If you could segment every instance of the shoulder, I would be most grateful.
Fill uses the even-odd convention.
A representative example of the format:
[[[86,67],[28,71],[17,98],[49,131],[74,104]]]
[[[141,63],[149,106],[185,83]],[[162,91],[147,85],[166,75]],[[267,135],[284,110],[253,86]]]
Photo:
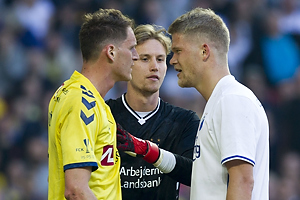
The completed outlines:
[[[79,110],[83,108],[81,107],[85,107],[89,110],[92,108],[99,106],[105,106],[104,102],[102,98],[98,92],[94,87],[88,84],[85,84],[81,82],[76,82],[76,81],[66,86],[61,88],[61,97],[65,95],[64,103],[66,107],[71,107],[76,110]]]
[[[223,113],[228,112],[232,114],[232,116],[243,116],[245,115],[250,116],[259,115],[262,111],[263,113],[263,107],[260,101],[259,100],[251,90],[242,84],[241,83],[237,83],[232,86],[234,87],[229,88],[223,92],[220,98],[216,100],[218,102],[215,107],[215,108],[219,108],[221,109]],[[217,115],[221,113],[217,112],[214,113]],[[219,109],[214,110],[218,111]]]
[[[161,101],[161,105],[163,112],[170,114],[168,115],[173,115],[174,117],[179,118],[185,120],[191,120],[189,119],[199,120],[199,118],[195,111],[190,110],[180,107],[176,106],[162,100]]]
[[[233,105],[234,106],[235,101],[232,100],[234,99],[240,103],[251,104],[256,104],[258,100],[255,94],[248,88],[244,85],[238,82],[237,82],[233,87],[225,91],[222,98],[223,100],[226,99],[227,99],[228,104],[230,101]]]
[[[109,99],[104,102],[111,108],[111,109],[115,107],[120,105],[122,102],[121,97],[120,97],[116,99]]]
[[[253,92],[247,87],[241,83],[237,81],[234,77],[230,75],[231,76],[227,76],[220,80],[215,89],[212,96],[211,95],[212,99],[215,98],[219,99],[220,101],[228,99],[233,99],[231,98],[239,99],[242,101],[244,101],[246,99],[248,99],[252,101],[256,101],[257,98]]]

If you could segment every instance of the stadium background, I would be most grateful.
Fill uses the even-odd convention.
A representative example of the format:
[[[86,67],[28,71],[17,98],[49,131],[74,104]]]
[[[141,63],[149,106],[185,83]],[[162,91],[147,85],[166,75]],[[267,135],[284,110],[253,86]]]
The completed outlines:
[[[229,64],[232,74],[240,81],[252,89],[262,102],[268,114],[270,125],[270,200],[295,200],[300,199],[300,76],[299,68],[300,62],[300,0],[295,0],[0,0],[0,200],[47,200],[47,112],[49,99],[58,86],[71,75],[74,70],[80,70],[81,64],[81,58],[78,41],[78,33],[81,22],[81,17],[84,13],[94,11],[101,7],[118,9],[135,20],[136,24],[153,23],[167,28],[175,18],[194,7],[198,6],[212,9],[222,16],[229,28],[231,35],[231,44],[229,54]],[[200,117],[205,102],[195,89],[183,89],[178,87],[176,73],[170,65],[165,80],[161,89],[161,96],[164,100],[179,106],[197,111]],[[117,97],[126,90],[126,82],[117,83],[104,99]],[[188,188],[184,187],[181,191],[180,200],[188,199]]]

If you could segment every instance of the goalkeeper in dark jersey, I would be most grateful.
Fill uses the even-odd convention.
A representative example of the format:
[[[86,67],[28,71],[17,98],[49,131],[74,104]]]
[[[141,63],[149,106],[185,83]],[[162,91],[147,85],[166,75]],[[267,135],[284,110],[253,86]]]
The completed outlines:
[[[110,107],[115,119],[121,126],[118,127],[118,148],[121,150],[128,150],[138,154],[136,158],[120,150],[121,158],[121,165],[120,172],[121,178],[122,196],[124,200],[173,200],[178,199],[180,183],[190,186],[192,165],[192,157],[195,138],[199,123],[199,118],[195,112],[174,106],[160,99],[159,94],[159,90],[166,74],[167,68],[166,59],[170,51],[171,41],[167,35],[165,29],[151,25],[140,25],[134,30],[137,41],[136,49],[139,55],[139,60],[135,61],[132,70],[132,80],[128,82],[127,92],[119,98],[115,100],[109,100],[106,102]]]

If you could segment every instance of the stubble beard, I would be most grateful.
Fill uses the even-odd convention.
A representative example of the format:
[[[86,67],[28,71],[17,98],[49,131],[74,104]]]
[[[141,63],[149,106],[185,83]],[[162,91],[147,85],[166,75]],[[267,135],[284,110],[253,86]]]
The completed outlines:
[[[178,79],[178,85],[182,88],[188,88],[193,87],[191,83],[192,82],[187,81],[189,80],[183,79]]]
[[[186,85],[184,81],[180,79],[178,79],[178,85],[182,88],[186,87]]]

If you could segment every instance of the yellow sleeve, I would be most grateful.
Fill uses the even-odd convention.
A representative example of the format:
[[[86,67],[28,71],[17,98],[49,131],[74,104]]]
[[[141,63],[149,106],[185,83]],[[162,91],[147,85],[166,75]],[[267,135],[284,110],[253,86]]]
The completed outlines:
[[[62,155],[64,170],[76,167],[92,166],[94,172],[98,167],[97,160],[95,156],[94,149],[96,141],[97,125],[95,117],[94,109],[88,109],[87,105],[93,106],[96,102],[92,98],[88,99],[84,97],[78,97],[72,98],[66,103],[64,107],[66,115],[62,124],[61,131],[61,137]]]

